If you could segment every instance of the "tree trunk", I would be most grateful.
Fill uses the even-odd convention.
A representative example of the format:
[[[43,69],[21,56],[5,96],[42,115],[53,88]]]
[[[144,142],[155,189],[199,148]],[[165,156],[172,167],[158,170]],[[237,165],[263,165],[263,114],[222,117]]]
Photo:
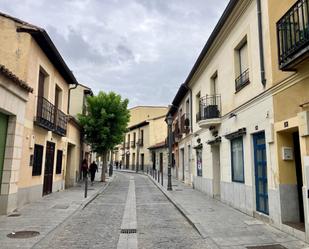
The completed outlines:
[[[103,160],[102,168],[101,177],[101,181],[104,182],[106,181],[105,173],[107,168],[107,151],[105,152],[103,152],[102,160]]]

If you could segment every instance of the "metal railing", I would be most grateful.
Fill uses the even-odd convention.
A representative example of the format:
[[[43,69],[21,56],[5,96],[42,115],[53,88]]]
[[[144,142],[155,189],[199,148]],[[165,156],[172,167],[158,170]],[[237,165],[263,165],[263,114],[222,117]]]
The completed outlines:
[[[217,95],[207,95],[204,97],[200,98],[200,109],[201,111],[197,113],[197,120],[203,120],[216,118],[220,118],[221,116],[221,95]]]
[[[66,135],[67,125],[67,115],[63,112],[55,107],[55,111],[56,115],[55,120],[55,133],[60,134],[58,135],[64,136]]]
[[[42,96],[38,96],[37,99],[37,110],[35,120],[35,124],[53,132],[57,133],[59,135],[64,136],[66,135],[67,125],[67,115],[46,99]]]
[[[189,133],[190,129],[191,122],[190,121],[190,117],[189,113],[186,113],[182,114],[182,115],[180,119],[180,133],[187,133],[185,134]]]
[[[136,141],[134,140],[135,141],[131,141],[131,148],[135,148],[136,146]]]
[[[141,148],[144,144],[143,141],[143,139],[138,139],[138,144]]]
[[[241,73],[235,80],[235,88],[236,92],[243,88],[245,86],[250,83],[249,76],[249,69],[247,69]]]
[[[130,147],[130,142],[126,142],[125,145],[125,149],[129,149]]]
[[[294,55],[301,51],[304,48],[309,45],[309,0],[298,0],[277,23],[277,30],[278,48],[279,64],[281,68],[288,62],[292,60]]]

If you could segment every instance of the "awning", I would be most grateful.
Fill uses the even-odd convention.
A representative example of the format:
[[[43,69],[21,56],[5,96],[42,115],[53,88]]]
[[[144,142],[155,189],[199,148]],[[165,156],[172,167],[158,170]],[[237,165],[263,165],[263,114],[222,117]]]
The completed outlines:
[[[210,140],[209,139],[206,143],[209,145],[214,145],[220,143],[221,143],[221,137],[219,136],[214,139]]]
[[[246,133],[246,128],[244,127],[242,128],[241,128],[236,131],[225,135],[225,138],[230,140],[238,137],[244,136]]]

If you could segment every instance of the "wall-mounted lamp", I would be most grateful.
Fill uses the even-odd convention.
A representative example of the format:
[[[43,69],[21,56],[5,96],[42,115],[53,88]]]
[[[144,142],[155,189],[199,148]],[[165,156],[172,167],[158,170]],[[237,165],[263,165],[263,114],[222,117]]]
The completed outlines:
[[[238,116],[234,113],[230,113],[229,116],[229,118],[232,118]]]

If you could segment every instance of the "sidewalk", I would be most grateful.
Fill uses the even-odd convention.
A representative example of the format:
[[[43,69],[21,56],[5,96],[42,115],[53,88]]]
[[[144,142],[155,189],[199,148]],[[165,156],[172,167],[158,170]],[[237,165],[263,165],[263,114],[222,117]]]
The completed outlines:
[[[104,191],[113,178],[107,179],[107,183],[99,182],[99,172],[96,177],[96,181],[92,187],[90,183],[88,185],[88,194],[87,198],[84,198],[84,183],[81,183],[76,186],[63,191],[53,193],[42,198],[35,202],[28,204],[19,210],[17,214],[21,215],[14,217],[4,216],[0,216],[0,249],[22,248],[24,249],[33,247],[36,243],[42,239],[75,213],[77,211],[85,207],[100,193]],[[8,236],[6,235],[18,231],[36,231],[40,233],[38,236],[30,238],[15,239],[6,237]]]
[[[167,181],[167,176],[164,180],[164,188],[150,176],[148,176],[187,219],[197,230],[210,246],[210,248],[223,248],[244,249],[250,246],[273,245],[280,245],[285,247],[266,247],[275,249],[284,248],[296,249],[301,248],[309,248],[308,244],[269,225],[263,222],[234,209],[192,188],[175,179],[172,179],[173,191],[166,191]]]

